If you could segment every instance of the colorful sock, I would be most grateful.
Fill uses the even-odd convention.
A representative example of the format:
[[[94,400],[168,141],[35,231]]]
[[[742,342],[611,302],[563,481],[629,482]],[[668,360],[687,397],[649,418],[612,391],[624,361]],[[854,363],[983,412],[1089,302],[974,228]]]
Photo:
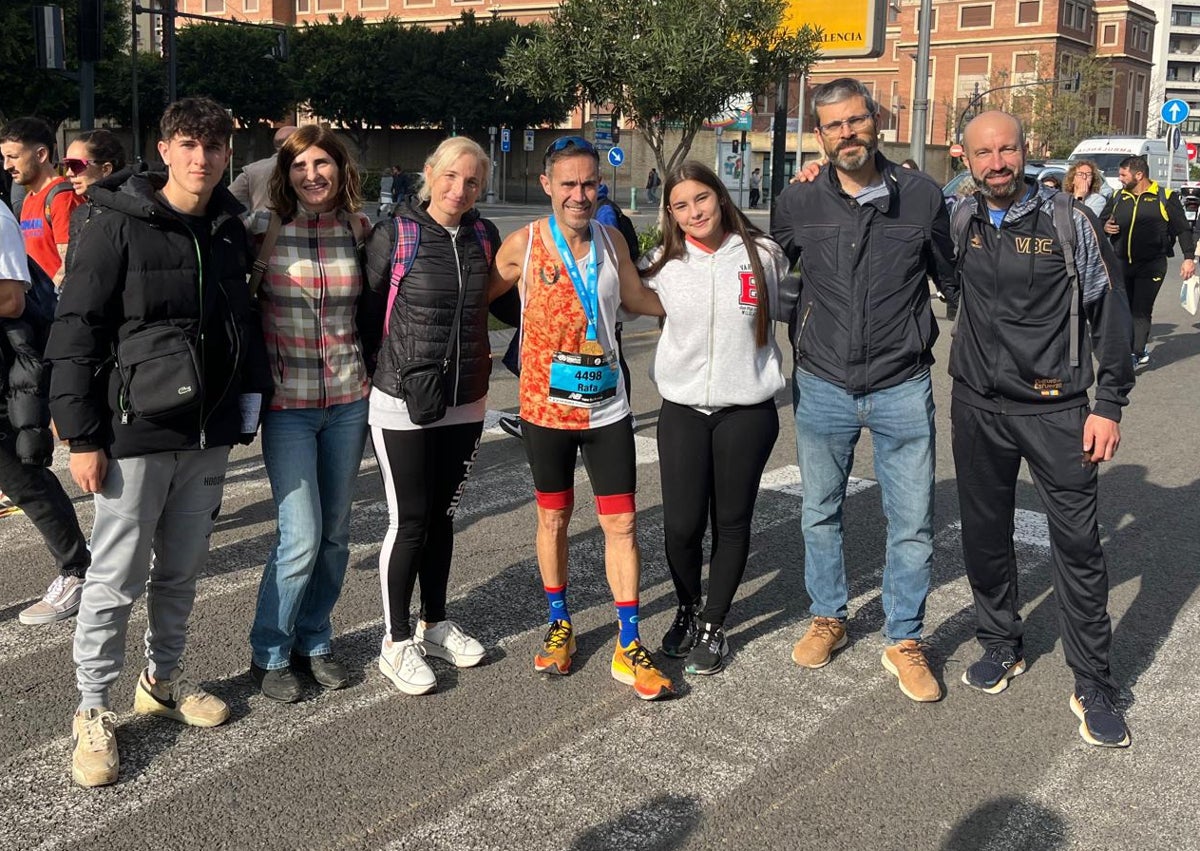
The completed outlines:
[[[619,641],[622,647],[627,647],[633,642],[640,639],[639,628],[639,600],[634,600],[627,602],[616,602],[616,606],[620,624]]]
[[[557,620],[563,620],[570,624],[571,620],[566,601],[566,585],[555,588],[544,586],[544,590],[549,604],[549,622],[552,623]]]

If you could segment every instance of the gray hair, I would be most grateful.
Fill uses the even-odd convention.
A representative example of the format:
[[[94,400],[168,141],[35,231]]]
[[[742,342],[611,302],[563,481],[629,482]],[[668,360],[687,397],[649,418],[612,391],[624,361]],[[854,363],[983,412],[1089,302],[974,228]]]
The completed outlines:
[[[812,91],[812,107],[814,120],[819,121],[816,110],[820,107],[842,102],[856,96],[863,98],[870,114],[875,117],[879,112],[879,106],[863,83],[856,79],[845,77],[836,79],[818,86]]]

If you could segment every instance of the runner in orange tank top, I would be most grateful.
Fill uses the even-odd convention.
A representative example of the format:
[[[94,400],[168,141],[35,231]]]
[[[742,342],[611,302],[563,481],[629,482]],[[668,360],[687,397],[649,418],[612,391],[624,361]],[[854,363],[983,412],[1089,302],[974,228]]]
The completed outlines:
[[[605,565],[619,620],[619,632],[610,667],[613,678],[632,686],[639,698],[651,700],[674,694],[671,681],[658,670],[638,633],[640,558],[636,536],[636,466],[630,410],[617,363],[615,336],[616,313],[620,305],[636,313],[663,315],[658,297],[643,285],[629,254],[612,250],[620,232],[592,222],[599,182],[599,157],[593,145],[579,137],[563,137],[550,146],[543,160],[542,188],[550,198],[554,214],[508,236],[497,254],[494,273],[498,284],[518,283],[523,303],[520,388],[522,431],[533,478],[538,511],[537,555],[550,613],[545,641],[533,660],[536,671],[565,675],[570,671],[576,643],[566,602],[568,528],[574,504],[574,474],[577,456],[582,453],[595,496],[599,523],[605,536]]]

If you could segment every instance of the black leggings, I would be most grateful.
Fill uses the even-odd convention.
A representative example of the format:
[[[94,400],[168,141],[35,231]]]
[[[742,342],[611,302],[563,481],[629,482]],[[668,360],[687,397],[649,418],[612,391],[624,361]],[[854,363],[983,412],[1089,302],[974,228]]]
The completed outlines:
[[[1152,322],[1152,309],[1166,274],[1168,260],[1164,257],[1148,261],[1143,261],[1124,265],[1124,284],[1130,307],[1133,323],[1133,354],[1140,354],[1145,350],[1149,340]]]
[[[394,642],[411,638],[409,612],[415,581],[420,576],[422,620],[435,623],[445,619],[446,594],[453,547],[453,519],[475,459],[482,430],[482,422],[408,430],[390,430],[373,427],[371,432],[388,506],[389,525],[379,554],[386,630]]]
[[[700,618],[703,622],[723,625],[747,564],[752,516],[761,477],[779,432],[779,419],[773,398],[756,405],[726,407],[710,415],[664,400],[660,412],[657,431],[661,476],[666,554],[680,605],[697,605],[701,598],[702,541],[711,512],[713,525],[708,599]]]

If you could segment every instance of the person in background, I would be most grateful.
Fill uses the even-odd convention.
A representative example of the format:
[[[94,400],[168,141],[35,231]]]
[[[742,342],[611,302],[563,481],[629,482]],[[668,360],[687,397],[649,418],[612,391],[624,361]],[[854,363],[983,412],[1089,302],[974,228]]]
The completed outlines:
[[[1098,166],[1092,160],[1078,160],[1071,163],[1065,175],[1065,188],[1098,218],[1102,215],[1107,201],[1101,191],[1103,176]]]
[[[761,199],[762,176],[761,169],[757,168],[752,170],[749,179],[749,205],[751,209],[757,209]]]
[[[270,156],[247,164],[229,186],[230,193],[250,212],[268,209],[270,201],[270,182],[275,169],[278,152],[289,136],[297,130],[296,126],[286,125],[277,129],[273,138],[275,153]]]
[[[379,334],[371,332],[365,345],[355,325],[364,279],[358,250],[371,224],[362,211],[361,179],[349,151],[334,131],[308,124],[289,136],[279,150],[270,185],[270,210],[255,211],[246,222],[253,249],[265,267],[257,294],[268,351],[273,352],[274,393],[262,422],[262,452],[278,516],[277,537],[264,567],[250,639],[252,655],[251,675],[266,698],[287,703],[298,700],[302,690],[294,672],[300,670],[325,689],[340,689],[348,683],[348,673],[333,655],[331,615],[340,594],[349,558],[350,516],[367,431],[368,377],[363,348],[377,348]]]
[[[23,511],[44,540],[59,571],[42,598],[18,614],[22,624],[46,624],[68,618],[78,611],[84,578],[92,559],[72,502],[56,475],[49,468],[52,462],[54,441],[49,426],[48,372],[43,362],[46,333],[53,318],[51,284],[41,274],[42,293],[32,293],[33,281],[17,218],[6,206],[0,205],[0,371],[6,391],[0,399],[0,487],[16,509]]]
[[[647,197],[650,204],[655,205],[659,204],[659,194],[662,181],[660,176],[655,167],[652,167],[649,171],[646,184]]]
[[[83,202],[83,198],[72,191],[72,185],[54,171],[55,143],[53,129],[38,118],[17,118],[0,130],[0,151],[3,155],[5,169],[11,174],[15,182],[24,186],[27,192],[22,203],[20,218],[27,253],[54,282],[56,288],[61,287],[70,232],[69,228],[72,211]]]
[[[102,129],[84,132],[71,142],[61,163],[69,175],[70,183],[76,195],[83,196],[91,185],[126,168],[126,155],[120,139],[110,131]]]
[[[779,245],[753,226],[736,206],[719,177],[705,165],[690,160],[674,171],[665,182],[666,203],[661,224],[665,242],[643,261],[642,278],[658,294],[666,315],[651,374],[663,399],[657,430],[662,487],[665,551],[679,601],[675,620],[661,642],[664,655],[687,658],[686,671],[695,674],[714,674],[724,669],[731,651],[723,627],[747,564],[751,521],[762,474],[780,430],[774,395],[785,386],[782,355],[774,336],[773,320],[783,318],[780,293],[789,265]],[[711,514],[713,529],[707,604],[701,602],[702,542]]]
[[[1152,323],[1152,310],[1167,270],[1167,263],[1177,240],[1184,257],[1180,273],[1185,280],[1194,273],[1196,242],[1181,203],[1179,194],[1151,180],[1146,157],[1130,156],[1120,162],[1118,175],[1123,189],[1110,200],[1102,216],[1104,230],[1111,240],[1121,261],[1124,285],[1133,322],[1132,360],[1136,369],[1150,364],[1148,345]]]

